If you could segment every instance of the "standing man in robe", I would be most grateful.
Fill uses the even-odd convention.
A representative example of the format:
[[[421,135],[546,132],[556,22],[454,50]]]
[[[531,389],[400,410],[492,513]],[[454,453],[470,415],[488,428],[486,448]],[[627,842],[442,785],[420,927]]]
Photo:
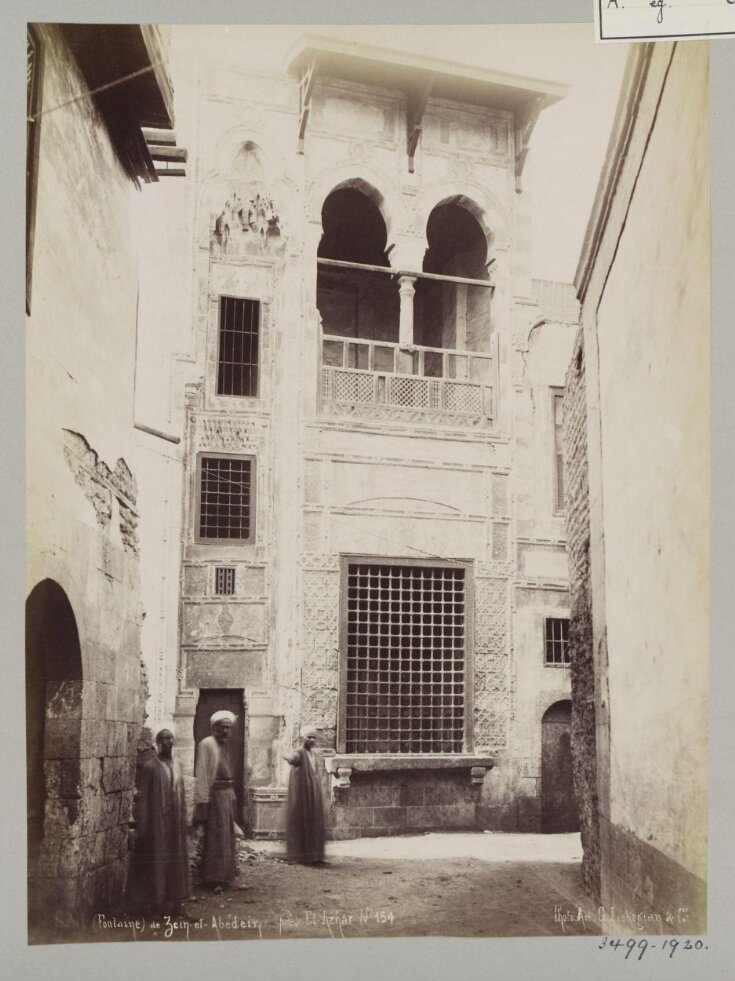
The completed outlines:
[[[155,736],[157,755],[147,762],[141,772],[136,818],[136,850],[134,862],[138,890],[149,906],[158,913],[180,913],[184,902],[191,894],[184,785],[181,765],[173,756],[174,736],[170,729],[164,727]]]
[[[198,745],[195,767],[195,791],[193,823],[204,825],[204,852],[201,872],[203,881],[218,893],[236,877],[235,838],[235,801],[234,781],[228,754],[228,743],[236,716],[231,712],[223,710],[214,713],[210,720],[212,735],[204,738]]]
[[[324,804],[313,748],[316,744],[317,729],[313,726],[304,726],[301,731],[301,747],[291,757],[284,757],[291,766],[287,798],[287,861],[305,864],[327,864],[324,857],[325,837]]]

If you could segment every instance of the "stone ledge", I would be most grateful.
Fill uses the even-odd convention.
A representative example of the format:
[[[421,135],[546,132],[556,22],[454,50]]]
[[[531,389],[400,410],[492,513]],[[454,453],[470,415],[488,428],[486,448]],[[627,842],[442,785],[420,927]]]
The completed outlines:
[[[487,770],[493,769],[495,757],[484,755],[461,754],[336,754],[324,757],[326,772],[335,773],[341,768],[348,768],[353,772],[390,771],[407,771],[421,769],[471,769],[475,767],[481,767]]]

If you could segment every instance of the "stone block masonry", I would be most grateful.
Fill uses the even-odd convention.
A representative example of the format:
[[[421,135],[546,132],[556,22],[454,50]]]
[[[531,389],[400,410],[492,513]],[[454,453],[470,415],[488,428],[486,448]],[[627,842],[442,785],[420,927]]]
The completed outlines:
[[[569,643],[570,647],[572,698],[572,753],[575,794],[579,811],[581,837],[583,846],[583,878],[586,888],[596,899],[600,899],[600,860],[599,817],[597,793],[597,759],[595,717],[595,687],[593,657],[592,602],[590,579],[590,525],[587,459],[587,416],[583,330],[579,328],[571,362],[567,373],[564,400],[564,440],[567,544],[569,560],[571,606]]]

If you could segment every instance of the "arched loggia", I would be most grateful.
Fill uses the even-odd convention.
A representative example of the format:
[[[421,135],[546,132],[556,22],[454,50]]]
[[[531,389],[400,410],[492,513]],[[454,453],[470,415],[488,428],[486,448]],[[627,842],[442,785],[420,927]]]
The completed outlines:
[[[432,276],[453,277],[445,279],[417,278],[414,305],[414,337],[416,343],[427,346],[480,352],[489,350],[491,322],[490,300],[492,291],[486,287],[455,281],[461,279],[488,281],[487,260],[487,244],[484,232],[476,218],[461,204],[454,202],[439,205],[432,210],[427,223],[427,247],[422,271]]]
[[[385,223],[373,196],[357,185],[339,187],[327,196],[322,209],[323,234],[318,250],[317,280],[317,306],[321,316],[324,335],[358,338],[370,341],[398,341],[399,295],[392,277],[375,269],[390,269],[387,253],[387,233]],[[366,355],[367,347],[348,344],[345,367],[367,368]]]

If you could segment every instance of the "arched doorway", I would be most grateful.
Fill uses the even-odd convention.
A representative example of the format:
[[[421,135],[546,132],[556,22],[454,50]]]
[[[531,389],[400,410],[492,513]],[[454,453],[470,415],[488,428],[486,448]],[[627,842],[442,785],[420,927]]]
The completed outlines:
[[[542,819],[541,830],[545,833],[571,832],[579,830],[579,816],[574,795],[571,747],[571,701],[561,700],[548,707],[542,718],[542,760],[541,777]]]
[[[245,705],[243,689],[200,689],[194,720],[194,740],[197,748],[200,741],[211,734],[210,717],[217,711],[226,710],[232,712],[236,717],[226,749],[231,771],[233,775],[236,800],[236,820],[242,828],[245,824],[244,812],[245,802],[245,761],[246,757],[245,736]]]
[[[34,587],[26,602],[25,642],[26,650],[26,727],[27,749],[27,809],[29,908],[33,912],[37,897],[34,882],[34,875],[44,837],[45,806],[47,793],[46,778],[46,722],[49,699],[57,696],[64,683],[70,689],[68,695],[78,701],[81,695],[82,663],[78,630],[74,613],[64,590],[53,580],[45,579]],[[66,753],[72,752],[73,734]],[[70,720],[72,730],[78,719]],[[77,765],[79,757],[77,745],[76,761]],[[74,682],[79,683],[73,693]]]

